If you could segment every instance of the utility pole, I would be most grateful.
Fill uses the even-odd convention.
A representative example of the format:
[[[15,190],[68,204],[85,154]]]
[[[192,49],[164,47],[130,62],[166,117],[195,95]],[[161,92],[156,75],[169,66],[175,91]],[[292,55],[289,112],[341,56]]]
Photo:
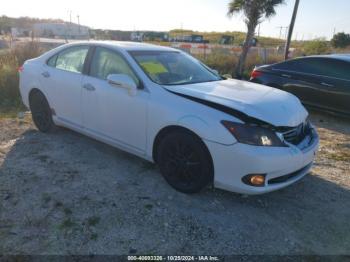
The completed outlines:
[[[285,34],[284,39],[287,39],[289,31],[288,32],[289,26],[285,28],[286,30],[285,29]]]
[[[287,41],[285,47],[285,60],[289,59],[288,58],[290,44],[293,32],[294,27],[297,14],[300,1],[301,0],[296,0],[291,21],[291,23],[289,27],[289,29]]]
[[[71,37],[71,33],[72,21],[72,12],[73,11],[69,10],[69,21],[68,32],[68,36]]]
[[[285,27],[287,26],[278,26],[280,27],[276,27],[280,29],[279,38],[280,39],[282,39],[282,30],[285,29],[287,33],[288,27],[289,26]]]
[[[279,38],[280,39],[281,39],[283,26],[279,26],[281,27],[276,27],[280,29]]]
[[[73,11],[69,10],[69,16],[70,22],[69,22],[71,26],[72,22],[72,12]]]
[[[77,15],[78,25],[78,30],[80,34],[80,17],[81,16]]]

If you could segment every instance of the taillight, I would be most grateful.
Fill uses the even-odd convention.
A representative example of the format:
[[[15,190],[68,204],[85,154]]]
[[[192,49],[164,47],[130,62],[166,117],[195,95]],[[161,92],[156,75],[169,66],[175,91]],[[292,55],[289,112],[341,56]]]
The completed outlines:
[[[18,67],[18,71],[19,73],[23,72],[24,68],[23,64],[22,66]]]
[[[262,76],[263,73],[262,72],[257,70],[253,70],[252,75],[251,73],[251,78],[258,78],[258,77]]]

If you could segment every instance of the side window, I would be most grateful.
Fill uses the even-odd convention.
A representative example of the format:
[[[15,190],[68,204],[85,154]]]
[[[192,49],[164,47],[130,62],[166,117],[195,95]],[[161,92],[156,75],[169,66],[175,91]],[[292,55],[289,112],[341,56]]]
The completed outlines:
[[[108,74],[125,74],[130,76],[134,80],[137,85],[139,85],[139,80],[133,72],[127,63],[122,56],[117,53],[102,47],[97,47],[94,54],[91,65],[90,71],[90,75],[94,77],[102,79],[107,79]]]
[[[292,60],[276,65],[274,68],[281,70],[286,70],[303,73],[317,75],[328,75],[331,66],[328,61],[328,59],[320,58],[301,58],[299,59]]]
[[[337,78],[346,79],[350,80],[350,67],[346,62],[337,60],[336,59],[320,58],[306,58],[299,60],[300,62],[299,70],[298,71],[310,74],[330,77]]]
[[[58,55],[57,54],[52,57],[47,61],[47,65],[51,67],[55,67],[56,66],[56,62]]]
[[[312,74],[317,75],[326,75],[327,71],[327,62],[325,59],[321,58],[307,58],[303,60],[302,61],[301,65],[304,73]]]
[[[300,66],[300,60],[298,59],[296,60],[292,60],[280,63],[273,66],[273,68],[279,70],[283,70],[299,72],[301,71]]]
[[[303,73],[317,75],[326,76],[330,77],[343,79],[350,80],[350,64],[344,61],[340,61],[335,59],[321,58],[300,58],[302,59],[297,59],[284,62],[275,65],[273,69],[282,70],[286,70]]]
[[[325,63],[326,70],[325,75],[329,77],[337,78],[341,79],[350,80],[350,63],[347,63],[347,62],[334,59],[325,59],[324,63]]]
[[[84,64],[89,48],[88,46],[80,46],[76,47],[72,47],[65,50],[59,53],[56,60],[55,67],[63,70],[78,73],[82,73]],[[51,58],[49,61],[50,62]]]

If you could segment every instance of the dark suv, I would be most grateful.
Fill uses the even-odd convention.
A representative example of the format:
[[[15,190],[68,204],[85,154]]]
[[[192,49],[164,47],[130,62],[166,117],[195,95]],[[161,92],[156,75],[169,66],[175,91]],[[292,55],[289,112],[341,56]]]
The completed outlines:
[[[299,58],[271,65],[256,67],[252,73],[250,81],[278,88],[296,95],[304,104],[333,112],[350,116],[350,55],[327,55],[323,56],[312,56]]]

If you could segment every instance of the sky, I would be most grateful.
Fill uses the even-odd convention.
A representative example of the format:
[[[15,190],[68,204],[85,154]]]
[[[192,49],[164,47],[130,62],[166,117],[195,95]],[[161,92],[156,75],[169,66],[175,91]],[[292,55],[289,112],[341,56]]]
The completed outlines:
[[[229,19],[226,15],[229,0],[177,0],[173,1],[165,0],[100,0],[96,1],[82,0],[61,0],[57,1],[39,0],[18,0],[16,1],[5,1],[1,4],[0,15],[15,17],[25,16],[43,18],[58,18],[68,21],[71,13],[73,22],[77,22],[77,16],[79,15],[81,24],[97,29],[134,30],[145,30],[166,31],[177,28],[189,29],[199,31],[247,31],[241,13]],[[301,0],[294,32],[293,39],[306,40],[323,37],[330,39],[335,31],[350,33],[350,0]],[[276,8],[277,14],[273,18],[263,21],[260,27],[260,35],[274,37],[285,36],[286,29],[279,29],[289,25],[295,0],[286,0],[286,4]]]

